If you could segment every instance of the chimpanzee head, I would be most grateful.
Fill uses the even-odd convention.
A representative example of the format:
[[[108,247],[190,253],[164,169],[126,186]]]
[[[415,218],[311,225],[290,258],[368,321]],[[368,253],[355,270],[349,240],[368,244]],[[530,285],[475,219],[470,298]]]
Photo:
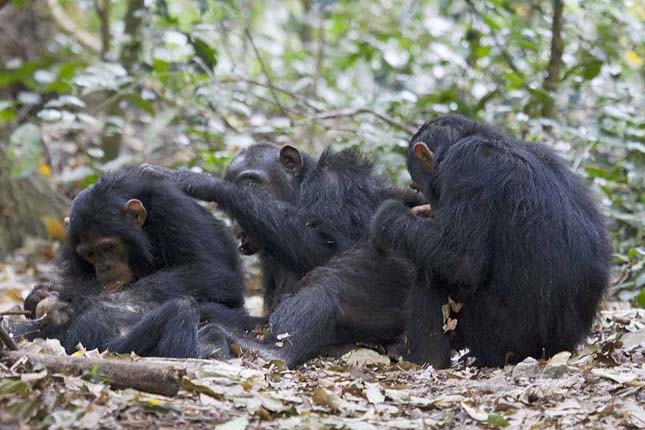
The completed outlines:
[[[443,152],[453,144],[470,134],[477,125],[474,121],[458,115],[448,115],[426,122],[412,138],[408,147],[407,156],[407,165],[412,181],[410,186],[428,196],[432,201],[438,197],[434,188],[438,164],[442,158]]]
[[[277,199],[285,201],[294,201],[303,177],[308,164],[312,162],[308,156],[292,146],[286,145],[280,147],[269,144],[257,144],[244,149],[233,158],[228,167],[225,176],[225,180],[241,185],[261,189]]]
[[[113,175],[109,175],[82,192],[74,200],[70,216],[67,241],[62,258],[67,270],[89,279],[95,278],[104,289],[117,290],[143,276],[153,264],[150,239],[144,230],[148,217],[148,212],[143,202],[144,196],[136,197],[138,184],[122,182]]]
[[[244,149],[231,160],[225,175],[226,180],[240,185],[259,189],[279,200],[290,202],[294,201],[305,173],[313,161],[310,157],[302,153],[295,147],[289,145],[279,146],[268,144],[257,144]],[[260,251],[260,247],[237,225],[234,229],[235,235],[240,241],[238,248],[243,255],[252,255]]]

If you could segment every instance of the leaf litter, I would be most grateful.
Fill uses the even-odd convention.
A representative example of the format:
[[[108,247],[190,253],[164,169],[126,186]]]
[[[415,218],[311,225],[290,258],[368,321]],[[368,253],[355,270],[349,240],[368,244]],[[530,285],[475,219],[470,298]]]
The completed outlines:
[[[606,302],[588,339],[575,353],[563,352],[547,360],[528,358],[520,363],[500,369],[479,369],[456,363],[452,368],[438,371],[393,360],[370,348],[358,347],[338,358],[321,357],[311,360],[299,369],[288,370],[279,362],[266,360],[254,354],[245,354],[227,362],[207,360],[168,360],[121,356],[117,358],[184,367],[186,372],[178,395],[172,398],[125,389],[113,389],[97,375],[72,376],[50,372],[26,359],[11,363],[0,361],[0,429],[128,429],[132,428],[245,430],[250,429],[417,429],[422,428],[543,429],[576,428],[645,429],[645,310],[627,307],[625,302]],[[21,265],[3,265],[0,274],[0,311],[16,310],[40,270],[14,270]],[[38,340],[19,345],[31,353],[65,355],[56,340]],[[76,355],[96,358],[106,354],[82,350]],[[458,316],[459,307],[456,303],[445,313]]]

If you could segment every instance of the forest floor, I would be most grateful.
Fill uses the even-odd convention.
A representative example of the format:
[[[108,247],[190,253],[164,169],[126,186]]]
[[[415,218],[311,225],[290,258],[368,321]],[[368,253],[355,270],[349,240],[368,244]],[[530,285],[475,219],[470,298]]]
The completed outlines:
[[[179,393],[171,398],[128,389],[112,389],[105,378],[93,370],[80,377],[48,372],[38,364],[25,359],[14,362],[0,360],[0,429],[148,429],[315,429],[319,428],[370,429],[474,428],[543,429],[580,428],[632,429],[645,427],[645,310],[632,308],[610,298],[604,305],[591,336],[574,354],[561,353],[547,361],[526,360],[520,364],[499,369],[478,369],[457,364],[451,369],[439,371],[402,362],[395,363],[375,351],[359,348],[339,358],[321,358],[310,361],[297,370],[286,370],[278,363],[247,355],[227,362],[200,360],[169,362],[168,366],[188,368]],[[50,271],[53,248],[33,243],[10,261],[0,265],[0,312],[16,309],[35,281]],[[40,341],[20,347],[47,354],[61,355],[56,343]],[[119,357],[123,361],[147,362],[136,357]],[[97,353],[85,352],[76,354],[97,358]]]

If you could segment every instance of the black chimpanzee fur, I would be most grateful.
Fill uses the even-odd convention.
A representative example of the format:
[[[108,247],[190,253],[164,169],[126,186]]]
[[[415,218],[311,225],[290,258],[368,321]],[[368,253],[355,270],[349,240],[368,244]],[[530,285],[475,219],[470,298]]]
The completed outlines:
[[[201,306],[218,306],[235,316],[246,315],[243,306],[243,280],[234,241],[224,225],[177,188],[173,182],[140,174],[137,168],[125,168],[105,175],[95,184],[78,195],[73,203],[67,238],[59,262],[61,280],[53,286],[38,286],[25,301],[25,308],[33,312],[41,300],[53,294],[61,304],[60,311],[67,316],[63,325],[44,325],[42,335],[58,338],[69,353],[79,342],[88,348],[107,348],[114,352],[136,352],[142,355],[154,355],[174,357],[193,357],[198,355],[196,329]],[[97,279],[93,265],[77,254],[77,246],[89,232],[118,238],[127,244],[127,261],[135,276],[132,283],[115,292],[104,291]],[[123,215],[123,206],[130,199],[140,199],[147,211],[147,219],[141,227]]]
[[[282,348],[274,348],[270,353],[282,359],[289,365],[295,365],[318,353],[322,347],[340,342],[372,342],[391,341],[402,332],[403,320],[400,312],[408,290],[415,279],[416,271],[406,259],[373,251],[366,241],[370,219],[377,207],[386,199],[395,198],[409,206],[423,203],[426,199],[414,192],[404,192],[393,187],[384,179],[373,174],[371,163],[354,150],[332,151],[327,149],[317,161],[290,146],[281,147],[259,144],[248,148],[234,158],[227,171],[225,180],[188,171],[169,172],[189,195],[204,200],[217,202],[219,208],[231,215],[260,252],[267,310],[272,311],[269,320],[271,332],[264,349],[271,349],[278,335],[288,333]]]
[[[574,348],[588,332],[608,284],[610,249],[603,220],[587,189],[555,153],[542,144],[523,142],[487,126],[459,116],[445,116],[426,123],[411,140],[408,152],[408,167],[416,187],[429,198],[433,215],[429,218],[416,217],[401,203],[394,201],[385,202],[372,220],[369,238],[377,250],[400,250],[423,271],[422,278],[411,291],[406,311],[410,359],[443,367],[449,362],[449,335],[443,335],[440,306],[451,298],[464,306],[454,316],[457,320],[452,346],[469,349],[479,366],[496,366],[517,362],[528,356],[540,358]]]

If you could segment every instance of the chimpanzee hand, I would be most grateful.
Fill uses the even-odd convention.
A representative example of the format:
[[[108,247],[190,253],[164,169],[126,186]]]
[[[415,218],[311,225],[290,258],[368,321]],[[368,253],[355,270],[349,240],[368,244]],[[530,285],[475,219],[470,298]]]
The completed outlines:
[[[375,214],[372,218],[370,225],[369,234],[370,241],[373,247],[380,251],[384,251],[388,249],[397,249],[400,242],[399,237],[400,224],[410,215],[410,211],[406,208],[404,204],[396,200],[388,200],[380,206]]]
[[[160,179],[172,179],[175,172],[173,170],[163,166],[156,165],[145,163],[139,165],[138,169],[140,174],[145,175],[156,177]]]
[[[182,189],[186,178],[191,177],[197,174],[187,169],[172,169],[162,166],[144,163],[139,166],[139,174],[150,176],[161,180],[166,179],[177,183]]]
[[[74,311],[70,305],[70,304],[62,300],[56,296],[52,295],[40,301],[36,307],[35,315],[41,322],[42,326],[59,327],[64,325],[70,322],[74,315]]]
[[[30,317],[35,319],[36,315],[36,308],[39,303],[46,298],[52,296],[57,296],[57,293],[54,282],[43,282],[35,285],[32,290],[26,298],[24,302],[23,307],[25,310],[30,312]]]

